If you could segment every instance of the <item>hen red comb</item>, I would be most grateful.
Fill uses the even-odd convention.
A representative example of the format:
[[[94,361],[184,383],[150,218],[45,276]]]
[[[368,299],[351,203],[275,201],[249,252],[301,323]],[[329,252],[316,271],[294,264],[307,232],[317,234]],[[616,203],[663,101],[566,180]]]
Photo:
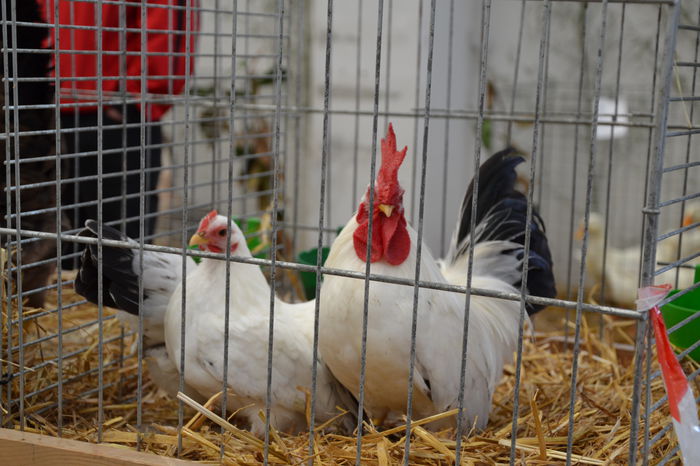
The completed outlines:
[[[381,149],[382,157],[381,164],[378,175],[378,183],[391,183],[398,182],[398,171],[404,159],[407,152],[407,145],[401,151],[397,151],[396,140],[396,136],[391,122],[388,128],[386,137],[381,140]]]
[[[217,210],[213,210],[207,214],[201,221],[199,227],[198,231],[203,231],[207,229],[209,225],[209,224],[214,218],[218,216],[218,214]]]

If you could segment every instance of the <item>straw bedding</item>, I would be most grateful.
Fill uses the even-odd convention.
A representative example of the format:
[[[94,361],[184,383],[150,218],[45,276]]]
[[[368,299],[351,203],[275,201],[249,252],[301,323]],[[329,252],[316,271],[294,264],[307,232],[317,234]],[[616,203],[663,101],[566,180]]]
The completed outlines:
[[[606,318],[603,339],[598,336],[598,316],[583,320],[573,439],[574,464],[626,464],[629,444],[631,396],[633,386],[632,341],[634,322]],[[573,330],[570,324],[568,342],[564,337],[563,311],[550,309],[537,318],[538,332],[524,344],[517,438],[517,457],[530,464],[557,464],[565,459],[568,429]],[[140,449],[160,455],[177,456],[178,402],[159,393],[144,374],[142,434],[136,428],[137,359],[133,355],[120,363],[120,355],[134,353],[134,335],[125,335],[117,319],[109,319],[103,325],[104,408],[102,442],[135,449],[140,436]],[[63,362],[63,414],[61,432],[63,437],[90,442],[98,441],[99,414],[97,392],[82,394],[98,386],[98,327],[94,322],[97,311],[95,306],[86,304],[65,310],[63,314],[63,329],[86,326],[63,336],[63,355],[81,351]],[[219,463],[223,443],[223,462],[227,464],[258,464],[263,458],[263,442],[210,412],[221,413],[214,400],[199,412],[185,403],[181,458],[209,463]],[[506,367],[505,375],[495,394],[489,426],[484,432],[469,432],[462,441],[463,464],[497,464],[509,461],[515,378],[515,366]],[[414,464],[449,464],[455,457],[455,435],[451,430],[432,432],[422,427],[420,422],[413,423],[410,461]],[[405,441],[403,428],[380,432],[367,428],[362,444],[362,463],[385,465],[397,463],[403,459]],[[56,386],[24,400],[26,431],[56,436],[59,429],[56,407],[57,391]],[[315,434],[314,455],[316,464],[354,464],[357,445],[355,438],[320,432]],[[306,464],[309,458],[309,434],[294,436],[272,431],[269,462],[284,464]],[[58,367],[50,362],[39,369],[25,371],[25,394],[58,383]],[[24,343],[56,333],[58,326],[57,314],[52,313],[24,323]],[[24,367],[34,368],[57,356],[57,338],[52,338],[26,348]],[[675,439],[670,429],[651,449],[651,465],[675,446]],[[661,408],[652,413],[649,431],[653,437],[670,422],[667,408]],[[5,427],[20,428],[16,405],[5,419]],[[664,395],[661,377],[652,382],[652,402]],[[67,286],[62,293],[63,305],[81,300]],[[7,385],[16,398],[20,385],[19,377],[14,377]],[[3,308],[3,341],[7,344],[7,309]],[[698,369],[692,362],[684,361],[686,372]],[[42,311],[25,308],[25,317]],[[18,343],[16,327],[12,330],[14,343]],[[3,390],[2,403],[7,401],[7,393]],[[105,316],[113,315],[105,308]]]

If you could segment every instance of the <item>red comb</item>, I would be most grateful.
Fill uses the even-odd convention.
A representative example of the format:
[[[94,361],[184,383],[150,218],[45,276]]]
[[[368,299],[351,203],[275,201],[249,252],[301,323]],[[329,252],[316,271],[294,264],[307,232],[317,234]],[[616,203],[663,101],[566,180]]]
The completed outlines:
[[[199,227],[198,231],[203,231],[207,229],[209,224],[214,218],[218,216],[218,214],[217,210],[213,210],[207,214],[201,221]]]
[[[391,122],[388,128],[386,137],[381,140],[381,149],[382,157],[381,164],[378,175],[378,181],[380,184],[385,183],[398,182],[398,171],[404,159],[407,152],[407,145],[401,151],[397,151],[396,140],[396,136]]]

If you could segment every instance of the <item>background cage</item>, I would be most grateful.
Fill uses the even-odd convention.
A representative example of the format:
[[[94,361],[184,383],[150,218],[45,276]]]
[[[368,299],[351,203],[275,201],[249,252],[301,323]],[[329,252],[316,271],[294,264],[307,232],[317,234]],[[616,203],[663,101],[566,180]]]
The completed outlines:
[[[652,340],[645,314],[632,310],[633,303],[609,303],[610,282],[631,279],[647,286],[665,271],[678,271],[674,282],[687,293],[696,287],[677,279],[700,255],[700,250],[657,261],[656,249],[692,240],[700,219],[682,225],[700,194],[694,115],[700,34],[700,4],[694,0],[580,1],[374,1],[338,2],[201,0],[197,2],[166,2],[168,8],[199,19],[200,28],[182,33],[196,38],[197,46],[184,54],[168,54],[194,62],[195,73],[186,73],[184,93],[135,94],[124,91],[99,96],[82,94],[77,97],[102,107],[162,102],[173,105],[162,121],[163,138],[155,234],[144,237],[141,248],[179,252],[200,217],[214,207],[250,223],[250,233],[261,241],[257,256],[276,269],[277,292],[289,299],[305,298],[295,271],[300,252],[332,241],[336,231],[352,214],[369,179],[373,125],[376,121],[379,135],[390,120],[410,151],[399,178],[406,189],[408,215],[414,225],[423,222],[425,243],[439,256],[445,250],[462,195],[473,174],[477,153],[481,161],[509,143],[528,152],[535,171],[520,173],[546,223],[560,294],[548,314],[534,318],[535,329],[561,330],[562,351],[570,353],[574,386],[588,383],[576,374],[585,338],[598,332],[633,370],[628,419],[630,439],[599,460],[661,464],[678,458],[658,374],[650,349]],[[0,422],[1,426],[105,442],[112,426],[131,424],[142,430],[155,420],[181,427],[184,418],[176,412],[149,412],[134,331],[119,326],[112,313],[89,306],[71,292],[73,275],[49,253],[30,253],[48,242],[70,258],[80,225],[67,225],[56,212],[76,208],[62,202],[62,186],[70,190],[76,182],[61,165],[64,159],[111,155],[98,147],[96,154],[66,152],[65,138],[80,138],[81,132],[61,126],[61,86],[54,74],[18,76],[18,59],[42,55],[57,58],[58,51],[19,44],[18,29],[55,32],[54,25],[18,19],[20,0],[3,0],[2,27],[4,77],[4,248],[8,259],[0,351]],[[593,255],[591,240],[576,242],[574,232],[592,210],[604,217],[602,268],[613,250],[632,244],[640,245],[636,261],[619,276],[607,276],[596,284],[580,259]],[[572,406],[564,444],[547,445],[570,461],[583,444],[573,433],[582,422],[573,409],[582,396],[576,387],[562,403]],[[16,104],[21,86],[39,81],[55,86],[52,101]],[[41,110],[50,117],[44,128],[15,127],[19,111]],[[22,154],[22,141],[41,136],[54,144],[43,154]],[[512,463],[527,452],[514,443],[522,427],[514,416],[514,438],[501,448]],[[58,266],[58,280],[35,286],[31,274]],[[627,342],[616,341],[611,335],[618,322],[636,322]],[[112,415],[109,405],[134,403],[132,415]],[[49,298],[42,308],[30,307],[26,301],[44,290]],[[52,168],[49,178],[31,178],[37,162]],[[589,311],[600,327],[582,336]],[[125,5],[132,2],[87,0],[76,4]],[[515,410],[529,410],[523,391],[516,400]],[[697,383],[697,366],[686,360],[689,378]],[[428,131],[426,167],[421,164],[426,126]],[[605,426],[612,442],[619,426]],[[666,419],[659,429],[650,419]],[[150,122],[138,122],[143,134]]]

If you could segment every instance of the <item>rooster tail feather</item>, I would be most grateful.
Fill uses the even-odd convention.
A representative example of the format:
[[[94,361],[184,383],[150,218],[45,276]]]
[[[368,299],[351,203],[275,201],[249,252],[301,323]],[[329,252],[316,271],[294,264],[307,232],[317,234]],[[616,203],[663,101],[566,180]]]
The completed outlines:
[[[521,273],[524,254],[525,234],[527,226],[527,197],[516,189],[517,174],[515,168],[526,159],[513,148],[508,148],[491,156],[479,169],[479,186],[476,209],[475,230],[471,232],[472,206],[474,191],[473,180],[469,185],[460,210],[460,216],[451,243],[447,258],[450,263],[455,263],[463,259],[471,246],[475,248],[474,263],[475,273],[481,271],[488,275],[499,258],[494,256],[505,255],[518,260],[519,265],[517,269]],[[551,254],[546,236],[545,225],[536,208],[533,207],[530,225],[530,247],[527,284],[528,293],[543,297],[554,297],[556,293]],[[521,286],[522,273],[511,274],[507,281],[516,288]],[[527,304],[527,308],[529,315],[539,311],[544,306]]]

